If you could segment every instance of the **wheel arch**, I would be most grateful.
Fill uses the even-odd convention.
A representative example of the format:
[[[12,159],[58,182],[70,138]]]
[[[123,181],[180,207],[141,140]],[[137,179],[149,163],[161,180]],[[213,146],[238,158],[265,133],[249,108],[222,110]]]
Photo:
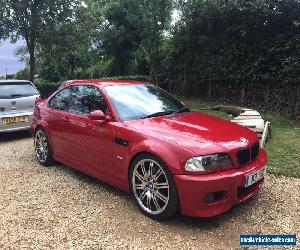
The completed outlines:
[[[182,174],[183,170],[182,166],[183,166],[187,154],[184,151],[184,150],[176,146],[162,141],[152,140],[147,139],[141,142],[137,145],[133,146],[129,152],[129,155],[127,163],[127,172],[129,172],[131,165],[135,158],[142,154],[150,154],[160,159],[167,167],[171,174]]]
[[[35,127],[33,131],[34,131],[34,134],[37,130],[37,129],[41,128],[42,129],[47,133],[47,123],[43,121],[39,121],[41,122],[36,123]]]
[[[37,123],[33,131],[34,132],[33,136],[35,136],[36,131],[39,129],[45,130],[43,131],[45,132],[49,142],[50,146],[52,149],[53,151],[53,143],[51,137],[49,135],[48,127],[46,122],[40,121],[42,122]]]
[[[34,131],[34,135],[36,133],[38,129],[40,129],[45,130],[43,126],[39,124],[35,127]]]
[[[161,161],[161,158],[157,155],[150,151],[143,150],[145,151],[140,151],[135,153],[130,159],[128,166],[128,172],[127,170],[128,174],[127,172],[128,183],[130,180],[130,171],[133,161],[138,157],[144,154],[149,154],[154,156],[160,159]],[[168,165],[163,161],[166,166]]]

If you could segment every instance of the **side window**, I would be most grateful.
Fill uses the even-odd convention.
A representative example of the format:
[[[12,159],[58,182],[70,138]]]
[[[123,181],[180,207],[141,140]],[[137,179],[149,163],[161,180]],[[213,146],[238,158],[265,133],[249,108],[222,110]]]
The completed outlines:
[[[69,110],[70,112],[82,115],[86,115],[92,111],[98,110],[102,110],[105,114],[107,110],[107,104],[102,94],[99,90],[99,89],[94,86],[88,85],[78,85],[76,86],[72,86],[71,89],[71,100]]]
[[[70,95],[70,88],[65,88],[56,94],[49,102],[49,107],[60,110],[65,111],[66,111],[69,109]]]

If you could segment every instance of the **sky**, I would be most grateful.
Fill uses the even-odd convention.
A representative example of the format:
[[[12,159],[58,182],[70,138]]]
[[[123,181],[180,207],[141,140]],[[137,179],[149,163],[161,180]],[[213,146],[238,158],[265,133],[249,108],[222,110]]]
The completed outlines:
[[[25,67],[24,63],[18,61],[18,60],[19,59],[14,56],[14,50],[18,47],[24,45],[24,41],[20,40],[15,44],[11,44],[9,38],[8,40],[2,41],[0,43],[0,76],[5,76],[6,68],[7,66],[7,70],[8,74],[13,74],[17,72]]]

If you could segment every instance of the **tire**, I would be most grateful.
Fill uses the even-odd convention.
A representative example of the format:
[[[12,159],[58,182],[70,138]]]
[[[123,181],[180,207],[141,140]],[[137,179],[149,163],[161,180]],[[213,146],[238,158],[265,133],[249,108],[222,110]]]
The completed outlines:
[[[150,154],[141,154],[134,159],[130,167],[129,180],[130,191],[136,204],[142,213],[155,220],[161,221],[166,220],[173,216],[178,212],[179,206],[179,201],[175,183],[172,176],[167,167],[159,158]]]
[[[39,163],[40,164],[44,166],[48,166],[52,164],[54,162],[52,156],[52,150],[46,133],[42,128],[38,128],[35,132],[34,137],[34,142],[35,154],[37,159]]]

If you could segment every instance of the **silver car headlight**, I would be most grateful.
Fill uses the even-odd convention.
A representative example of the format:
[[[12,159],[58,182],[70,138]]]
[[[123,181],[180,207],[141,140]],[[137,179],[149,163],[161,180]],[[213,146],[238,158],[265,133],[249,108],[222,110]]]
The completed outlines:
[[[227,169],[232,167],[232,163],[230,157],[226,154],[211,154],[213,155],[209,155],[194,157],[188,160],[185,165],[185,170],[193,172],[199,172],[210,171],[220,169]]]

